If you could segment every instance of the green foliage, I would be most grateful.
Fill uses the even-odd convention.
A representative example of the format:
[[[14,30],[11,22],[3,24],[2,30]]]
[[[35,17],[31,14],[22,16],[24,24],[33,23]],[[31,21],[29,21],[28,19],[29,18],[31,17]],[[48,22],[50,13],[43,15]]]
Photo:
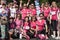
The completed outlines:
[[[12,2],[14,0],[7,0],[7,2]]]
[[[43,2],[49,1],[47,2],[51,3],[53,1],[60,2],[57,0],[40,0],[40,4]],[[28,0],[23,0],[23,3],[27,3]],[[8,3],[13,1],[11,0],[7,0]],[[30,3],[34,3],[34,0],[31,0]],[[18,3],[20,0],[17,0]],[[59,4],[59,3],[58,2],[58,4]]]
[[[60,2],[58,2],[57,5],[60,9]]]
[[[40,3],[49,1],[47,0],[40,0]]]

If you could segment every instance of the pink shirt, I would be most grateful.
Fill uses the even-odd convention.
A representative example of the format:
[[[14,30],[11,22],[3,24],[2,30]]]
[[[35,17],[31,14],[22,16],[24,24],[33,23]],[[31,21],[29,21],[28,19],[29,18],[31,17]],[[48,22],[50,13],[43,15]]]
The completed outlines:
[[[18,29],[20,27],[22,22],[20,21],[22,20],[17,19],[15,20],[16,26]]]
[[[44,12],[44,16],[47,17],[48,17],[48,16],[50,12],[50,7],[47,7],[49,8],[44,7],[43,12]]]
[[[23,19],[27,16],[28,10],[29,9],[22,9],[21,11],[22,15],[22,19]]]
[[[28,22],[24,22],[23,27],[25,32],[27,32],[26,27],[28,26],[29,28],[29,23]]]
[[[35,29],[36,29],[36,22],[31,22],[31,27]]]
[[[45,20],[41,20],[41,22],[37,21],[36,20],[37,27],[38,25],[38,30],[42,31],[44,28],[45,23],[46,21]]]
[[[24,24],[24,27],[29,26],[29,23],[28,22],[24,22],[23,26]]]
[[[36,9],[30,9],[31,14],[34,16],[36,15]]]
[[[52,13],[52,20],[57,20],[57,16],[58,8],[51,8],[51,13],[52,11],[51,15]]]

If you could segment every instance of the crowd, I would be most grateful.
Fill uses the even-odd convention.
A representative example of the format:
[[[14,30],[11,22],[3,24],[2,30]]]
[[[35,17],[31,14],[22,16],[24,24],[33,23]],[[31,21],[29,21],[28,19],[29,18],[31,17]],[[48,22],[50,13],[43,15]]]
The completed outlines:
[[[28,0],[28,2],[23,4],[23,1],[21,0],[20,1],[19,5],[20,4],[19,6],[16,1],[14,1],[10,3],[7,4],[3,2],[0,2],[0,38],[3,39],[7,37],[8,35],[9,37],[9,39],[12,40],[13,37],[11,36],[13,35],[17,36],[18,35],[21,40],[23,36],[25,38],[27,39],[25,40],[31,40],[29,39],[33,37],[38,39],[38,38],[42,40],[47,39],[51,36],[54,38],[59,39],[60,37],[60,6],[59,8],[54,0],[50,5],[48,2],[43,3],[45,2],[43,2],[40,6],[40,14],[38,15],[37,16],[35,4],[34,3],[30,3],[30,0]]]

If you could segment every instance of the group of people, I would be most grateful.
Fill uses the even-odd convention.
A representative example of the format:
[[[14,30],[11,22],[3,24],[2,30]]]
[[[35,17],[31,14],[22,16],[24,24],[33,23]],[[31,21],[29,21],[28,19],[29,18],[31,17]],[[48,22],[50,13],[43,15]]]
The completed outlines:
[[[7,35],[6,36],[7,32],[9,35],[9,39],[12,40],[12,35],[14,34],[18,35],[16,34],[17,32],[20,36],[19,35],[20,40],[23,36],[24,37],[26,38],[26,40],[30,40],[31,36],[32,37],[38,38],[42,40],[44,39],[48,39],[51,35],[53,38],[59,39],[60,37],[60,6],[59,8],[54,0],[51,4],[51,5],[47,2],[44,3],[44,2],[41,4],[40,9],[40,13],[38,16],[36,12],[36,8],[34,4],[35,3],[30,3],[30,0],[28,0],[28,2],[23,4],[23,1],[21,0],[20,1],[19,5],[20,4],[19,6],[16,1],[10,2],[12,3],[7,4],[3,2],[0,2],[0,34],[2,39],[4,39]],[[57,37],[56,35],[57,33]]]

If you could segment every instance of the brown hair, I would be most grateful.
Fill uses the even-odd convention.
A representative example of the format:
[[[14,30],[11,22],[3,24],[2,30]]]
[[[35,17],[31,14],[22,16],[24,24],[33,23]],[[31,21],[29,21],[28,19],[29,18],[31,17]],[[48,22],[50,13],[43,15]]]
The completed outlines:
[[[35,16],[32,16],[31,19],[32,22],[35,17],[35,22],[37,20]]]
[[[17,14],[16,17],[16,18],[19,17],[19,19],[23,19],[22,18],[21,14]],[[19,16],[18,17],[18,15],[19,15]]]

